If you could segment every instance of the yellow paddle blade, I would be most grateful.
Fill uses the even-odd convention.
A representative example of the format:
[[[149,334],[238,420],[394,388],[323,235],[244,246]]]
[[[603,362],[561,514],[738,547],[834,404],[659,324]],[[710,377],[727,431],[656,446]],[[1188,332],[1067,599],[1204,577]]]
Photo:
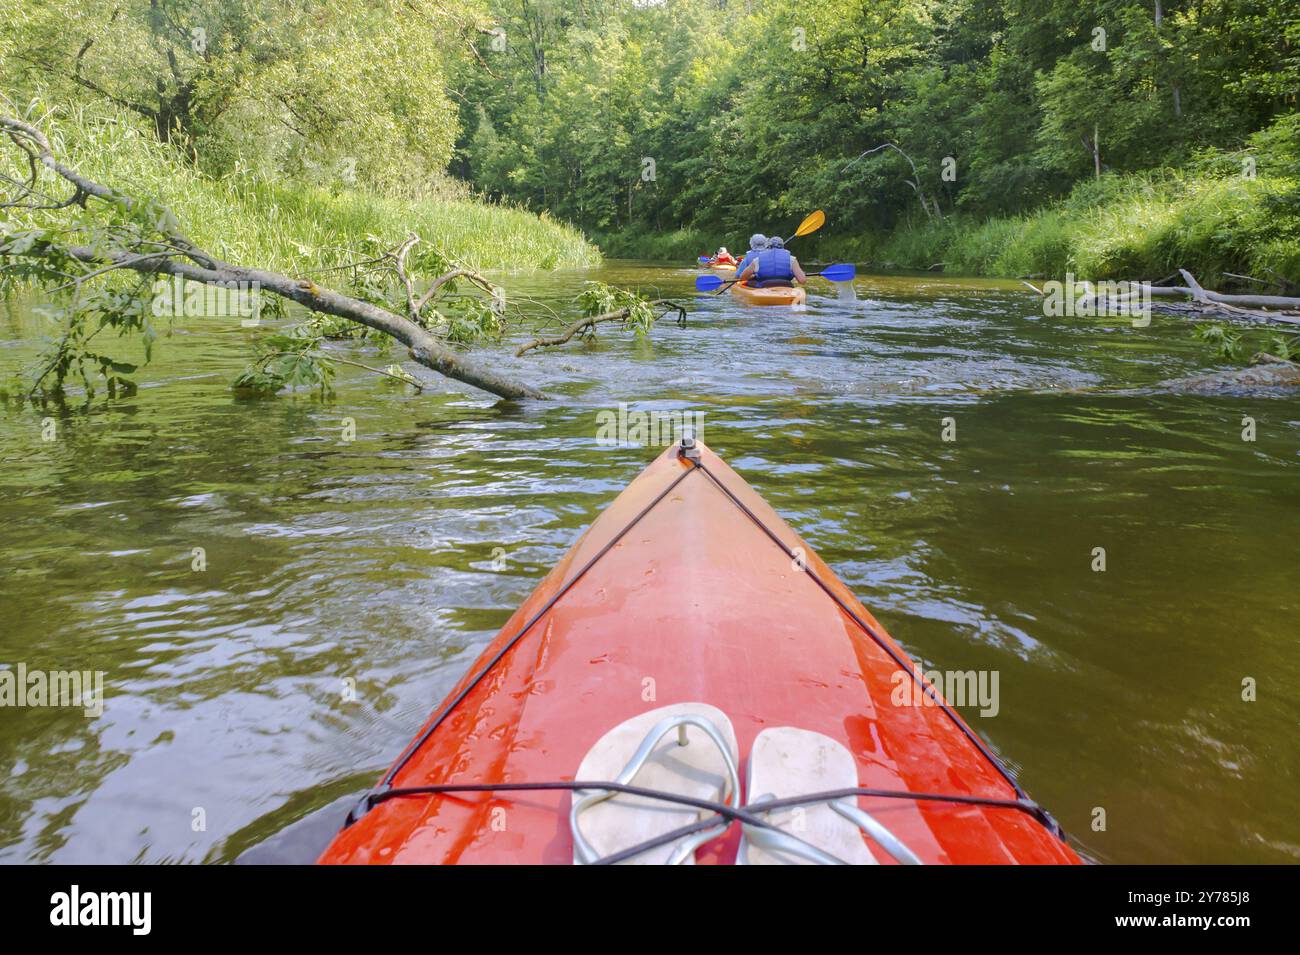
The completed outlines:
[[[825,214],[822,210],[817,210],[805,218],[796,231],[795,237],[811,234],[821,228],[824,224],[826,219]]]

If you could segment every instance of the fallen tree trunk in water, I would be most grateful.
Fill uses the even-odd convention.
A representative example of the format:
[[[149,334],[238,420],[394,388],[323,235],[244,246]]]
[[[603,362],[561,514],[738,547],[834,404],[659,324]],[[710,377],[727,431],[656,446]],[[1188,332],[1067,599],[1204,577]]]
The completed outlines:
[[[411,358],[420,364],[444,375],[504,398],[546,399],[545,394],[525,384],[517,383],[459,355],[422,327],[388,310],[319,286],[309,280],[296,280],[278,273],[221,263],[215,268],[206,268],[185,260],[170,259],[138,261],[123,253],[105,255],[87,247],[69,246],[68,251],[78,260],[88,264],[130,269],[138,272],[172,274],[193,282],[211,284],[246,282],[302,305],[313,311],[351,320],[384,333],[405,345]]]
[[[57,251],[93,268],[91,272],[71,278],[77,284],[99,275],[118,270],[173,275],[202,284],[248,283],[316,311],[352,321],[384,333],[405,345],[412,360],[441,374],[504,398],[546,399],[540,390],[505,377],[459,354],[420,324],[420,313],[431,293],[416,301],[408,282],[408,301],[412,314],[408,318],[366,301],[302,280],[270,271],[229,264],[195,245],[177,229],[158,225],[159,233],[167,238],[168,247],[159,251],[157,242],[141,242],[141,249],[77,245],[60,246]],[[28,182],[18,184],[18,198],[0,203],[2,207],[48,209],[75,204],[83,206],[92,198],[134,209],[140,202],[86,178],[57,160],[45,135],[37,128],[16,118],[0,116],[0,127],[31,162]],[[36,184],[37,163],[67,181],[75,191],[71,197],[58,204],[44,203]],[[45,253],[38,245],[33,245],[22,252],[10,252],[11,257],[38,257]],[[399,252],[399,268],[402,254],[414,243],[409,241]],[[446,276],[433,284],[435,289],[447,280]]]
[[[1199,303],[1214,303],[1261,307],[1275,307],[1287,309],[1300,309],[1300,298],[1283,296],[1228,294],[1205,290],[1186,269],[1178,269],[1188,286],[1150,286],[1151,294],[1160,296],[1179,295],[1190,297]]]
[[[1233,319],[1300,326],[1300,298],[1268,295],[1244,295],[1221,293],[1204,289],[1186,269],[1178,269],[1187,286],[1169,286],[1147,285],[1144,291],[1154,297],[1166,298],[1173,297],[1193,299],[1191,303],[1151,303],[1151,308],[1165,314],[1177,314],[1191,317]],[[1141,300],[1143,293],[1132,292],[1124,294],[1109,296],[1097,293],[1086,294],[1079,302],[1104,310],[1107,303],[1129,304]],[[1041,296],[1046,297],[1045,291],[1022,279],[1023,284]],[[1280,308],[1282,312],[1263,311],[1267,308]],[[1130,287],[1140,284],[1129,282]]]

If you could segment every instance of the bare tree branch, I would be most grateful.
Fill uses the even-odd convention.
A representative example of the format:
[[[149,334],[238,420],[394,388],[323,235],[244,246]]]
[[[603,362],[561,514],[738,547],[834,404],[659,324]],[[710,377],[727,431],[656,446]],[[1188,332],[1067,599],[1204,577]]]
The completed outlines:
[[[913,176],[912,180],[904,180],[915,192],[923,210],[930,221],[934,218],[929,207],[924,193],[921,188],[919,173],[911,157],[899,147],[891,142],[887,142],[863,152],[844,166],[841,171],[845,171],[862,159],[886,149],[892,149],[906,160],[911,168]],[[938,210],[937,200],[934,208]]]
[[[468,279],[489,294],[496,295],[497,288],[477,273],[465,268],[456,268],[436,279],[414,305],[415,314],[419,315],[427,304],[441,288],[454,279],[463,277]]]
[[[586,337],[592,335],[597,324],[626,320],[630,314],[630,307],[622,307],[608,312],[586,317],[569,325],[558,336],[538,338],[519,347],[515,353],[517,358],[530,350],[540,347],[551,347],[565,344],[577,336]],[[664,310],[658,317],[662,317],[671,312],[677,312],[679,324],[685,322],[686,310],[683,306],[665,299],[651,300],[650,305],[664,306]]]

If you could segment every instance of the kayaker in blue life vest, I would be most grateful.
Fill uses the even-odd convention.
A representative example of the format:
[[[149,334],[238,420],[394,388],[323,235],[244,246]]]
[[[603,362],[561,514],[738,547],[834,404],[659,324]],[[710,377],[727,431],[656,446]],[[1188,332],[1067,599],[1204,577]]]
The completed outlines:
[[[756,260],[758,254],[766,248],[769,240],[765,235],[756,233],[750,237],[750,249],[742,258],[736,269],[736,275],[738,279],[743,271]]]
[[[756,253],[751,252],[737,269],[737,278],[755,288],[790,286],[797,282],[805,285],[807,278],[796,258],[784,249],[784,242],[779,236],[766,240],[765,247]]]

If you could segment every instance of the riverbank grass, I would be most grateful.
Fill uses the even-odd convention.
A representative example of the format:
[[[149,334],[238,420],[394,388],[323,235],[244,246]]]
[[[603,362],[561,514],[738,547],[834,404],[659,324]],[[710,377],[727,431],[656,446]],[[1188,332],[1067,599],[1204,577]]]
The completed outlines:
[[[1094,279],[1109,277],[1159,279],[1185,267],[1207,284],[1220,285],[1226,272],[1269,278],[1274,274],[1300,280],[1300,185],[1285,177],[1248,179],[1195,176],[1167,173],[1105,178],[1079,186],[1068,200],[1028,215],[982,221],[959,217],[917,227],[904,227],[861,250],[871,262],[887,267],[925,269],[942,262],[944,271],[957,274],[1004,276],[1060,276],[1067,272]]]
[[[529,270],[585,267],[600,262],[600,252],[575,228],[524,210],[467,199],[406,199],[373,195],[348,189],[260,179],[240,168],[220,178],[209,177],[124,112],[86,106],[59,111],[42,125],[61,159],[90,178],[138,197],[156,197],[173,211],[185,232],[199,245],[232,262],[296,275],[339,265],[355,258],[354,250],[364,246],[394,247],[413,231],[450,258],[475,270]]]

